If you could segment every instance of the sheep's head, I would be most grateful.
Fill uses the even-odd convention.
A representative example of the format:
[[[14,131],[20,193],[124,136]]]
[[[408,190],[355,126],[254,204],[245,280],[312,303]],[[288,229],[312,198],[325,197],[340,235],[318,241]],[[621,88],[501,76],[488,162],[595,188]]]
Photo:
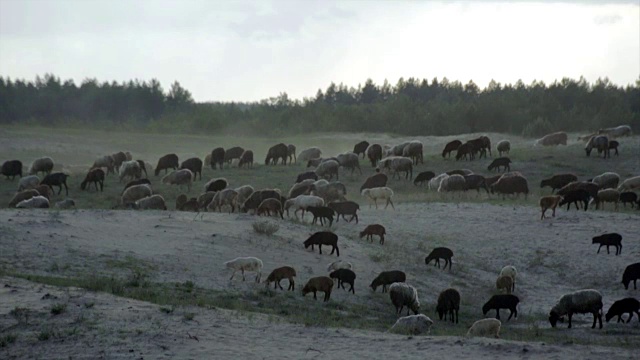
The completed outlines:
[[[549,317],[549,321],[551,325],[551,326],[555,328],[557,323],[559,322],[562,323],[564,322],[564,318],[558,315],[555,311],[551,311]]]

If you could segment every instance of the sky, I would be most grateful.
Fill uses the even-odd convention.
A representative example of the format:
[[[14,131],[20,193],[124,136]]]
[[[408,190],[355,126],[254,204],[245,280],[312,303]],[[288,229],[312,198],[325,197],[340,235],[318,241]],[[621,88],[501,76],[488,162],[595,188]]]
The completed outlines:
[[[196,101],[258,101],[286,92],[290,98],[314,97],[319,89],[326,89],[331,82],[356,87],[370,78],[379,85],[387,80],[393,85],[402,77],[457,80],[465,84],[472,80],[482,88],[492,80],[502,83],[515,83],[519,78],[528,84],[535,80],[551,83],[564,77],[577,79],[582,75],[590,82],[606,77],[618,85],[634,84],[640,77],[640,0],[622,1],[401,1],[393,0],[293,1],[277,0],[243,1],[219,0],[151,1],[93,0],[0,0],[0,76],[33,80],[35,76],[48,73],[80,83],[87,78],[96,78],[100,81],[159,80],[166,91],[175,80],[191,92]]]

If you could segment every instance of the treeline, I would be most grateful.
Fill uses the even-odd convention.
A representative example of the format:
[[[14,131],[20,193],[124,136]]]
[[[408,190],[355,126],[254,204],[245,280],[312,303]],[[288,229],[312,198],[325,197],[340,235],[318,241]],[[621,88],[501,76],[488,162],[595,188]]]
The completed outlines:
[[[640,132],[640,79],[632,86],[623,87],[613,84],[607,79],[600,79],[591,84],[581,78],[577,80],[566,78],[548,85],[542,82],[502,84],[493,81],[483,90],[471,81],[466,85],[446,80],[400,79],[394,86],[385,81],[381,86],[369,80],[356,88],[332,83],[325,91],[319,90],[315,97],[298,100],[290,99],[286,93],[254,103],[194,103],[191,93],[175,81],[166,92],[157,80],[101,83],[94,79],[86,79],[79,86],[71,80],[62,81],[54,75],[47,74],[32,81],[16,80],[0,77],[0,124],[22,124],[86,126],[108,129],[135,128],[141,130],[193,133],[249,133],[271,135],[306,133],[311,131],[368,132],[383,132],[407,135],[445,135],[475,132],[502,132],[534,136],[558,130],[573,131],[589,130],[629,123]]]

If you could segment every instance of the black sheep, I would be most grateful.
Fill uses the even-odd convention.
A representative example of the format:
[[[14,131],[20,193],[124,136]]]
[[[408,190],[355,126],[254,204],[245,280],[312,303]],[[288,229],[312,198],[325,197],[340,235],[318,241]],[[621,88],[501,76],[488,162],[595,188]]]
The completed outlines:
[[[329,222],[329,226],[332,226],[333,221],[334,217],[334,210],[328,207],[323,206],[319,207],[309,206],[306,210],[313,214],[312,224],[316,224],[319,218],[321,226],[325,225],[323,220],[325,219]]]
[[[193,180],[195,181],[198,174],[199,172],[200,176],[200,180],[202,179],[202,175],[203,161],[196,157],[193,158],[190,158],[182,162],[181,166],[180,164],[180,169],[189,169],[194,175],[192,176],[194,176]]]
[[[638,316],[640,323],[640,303],[637,299],[633,298],[626,298],[621,300],[616,301],[609,309],[605,316],[606,322],[609,322],[614,316],[618,316],[618,322],[623,322],[622,317],[623,313],[629,313],[629,317],[626,322],[627,324],[631,321],[634,311]]]
[[[450,159],[451,153],[452,151],[456,151],[462,144],[463,143],[459,140],[453,140],[445,145],[445,147],[442,152],[442,157],[444,158],[448,155]]]
[[[145,162],[141,160],[136,160],[138,163],[140,167],[141,171],[143,171],[145,173],[145,177],[149,178],[148,177],[148,174],[146,168]],[[107,174],[109,173],[109,169],[108,168]]]
[[[615,150],[615,155],[618,156],[619,154],[618,150],[619,142],[614,140],[610,140],[609,143],[609,150]]]
[[[359,192],[362,192],[362,190],[367,189],[379,187],[385,187],[388,181],[388,176],[385,174],[381,173],[377,173],[368,177],[360,188]]]
[[[439,315],[440,320],[447,320],[447,315],[449,315],[451,322],[458,323],[459,316],[458,314],[460,306],[460,293],[456,289],[450,288],[440,292],[437,303],[436,310]]]
[[[225,156],[225,150],[221,147],[219,147],[212,150],[211,155],[210,165],[212,169],[216,170],[216,165],[219,165],[220,169],[223,169],[224,160]]]
[[[265,159],[265,165],[271,165],[269,164],[277,165],[279,159],[282,159],[282,165],[286,165],[288,157],[288,149],[287,145],[283,143],[279,143],[269,148],[267,155]]]
[[[466,184],[466,188],[467,190],[471,190],[476,189],[478,193],[480,193],[480,189],[485,189],[486,192],[489,193],[489,188],[486,182],[486,178],[484,176],[475,174],[470,174],[472,175],[463,175],[465,179]]]
[[[610,246],[615,246],[616,250],[616,255],[621,254],[622,245],[621,244],[622,236],[617,233],[609,233],[598,236],[592,238],[592,244],[600,244],[597,252],[598,254],[602,246],[607,246],[607,254],[610,254],[609,249]]]
[[[52,173],[46,176],[40,183],[42,185],[47,185],[51,188],[52,192],[54,191],[53,186],[58,186],[59,190],[58,194],[61,194],[62,186],[64,185],[66,191],[66,195],[68,195],[68,187],[66,181],[69,175],[59,172],[55,173]]]
[[[224,158],[224,162],[228,163],[226,164],[231,164],[232,160],[237,158],[239,160],[245,150],[241,147],[237,146],[225,150]]]
[[[397,270],[390,271],[385,271],[380,273],[372,282],[370,286],[375,293],[378,286],[382,286],[382,293],[386,292],[389,285],[395,282],[406,282],[406,275],[404,272]]]
[[[321,249],[322,245],[332,246],[332,250],[330,254],[331,255],[335,252],[339,258],[339,249],[337,244],[338,238],[336,234],[332,232],[323,231],[321,232],[317,232],[312,235],[306,240],[304,241],[304,245],[305,249],[311,246],[313,252],[314,248],[314,245],[318,245],[319,249],[319,253],[322,254],[322,250]]]
[[[362,141],[358,143],[354,146],[354,148],[353,153],[359,156],[361,154],[362,154],[364,159],[366,151],[370,144],[366,141]]]
[[[626,203],[631,203],[631,208],[633,208],[635,203],[638,201],[638,196],[636,193],[632,192],[624,192],[620,194],[620,198],[619,201],[624,204],[622,205],[626,208]]]
[[[340,215],[346,222],[351,222],[355,218],[357,225],[359,220],[357,212],[360,208],[358,204],[352,201],[345,201],[341,202],[332,202],[327,205],[337,213],[336,222],[339,222]],[[345,217],[345,215],[351,215],[351,217],[348,221]]]
[[[578,203],[583,201],[584,206],[584,210],[587,211],[589,201],[591,197],[590,193],[586,190],[582,189],[578,189],[576,190],[572,190],[562,194],[563,200],[559,203],[559,207],[567,203],[567,212],[570,208],[570,206],[573,202],[575,205],[577,210],[579,210]]]
[[[298,175],[296,179],[296,183],[299,183],[307,179],[312,179],[315,181],[319,180],[318,179],[318,177],[315,171],[308,171]]]
[[[431,171],[426,171],[418,174],[414,180],[414,182],[413,180],[414,185],[419,186],[426,184],[430,180],[435,177],[435,173]]]
[[[5,176],[8,180],[11,175],[11,180],[15,179],[16,174],[17,175],[21,177],[22,177],[22,171],[23,165],[21,161],[17,160],[8,160],[10,161],[5,161],[2,165],[0,173]]]
[[[636,280],[640,278],[640,263],[633,263],[635,264],[628,265],[625,269],[623,276],[622,282],[625,287],[626,290],[628,290],[629,285],[632,280],[634,283],[634,289],[638,289],[637,288]]]
[[[81,184],[81,190],[85,190],[88,184],[90,188],[90,183],[93,183],[98,192],[98,185],[100,185],[100,191],[103,191],[105,175],[105,173],[102,169],[98,168],[94,168],[88,172],[84,180]]]
[[[158,163],[155,170],[155,176],[158,176],[162,170],[165,170],[165,174],[167,173],[170,168],[175,170],[178,169],[179,165],[179,160],[177,155],[175,154],[169,154],[162,156],[158,161]]]
[[[425,259],[425,264],[429,264],[430,261],[435,260],[434,266],[438,266],[440,269],[440,259],[445,259],[445,264],[443,270],[447,268],[447,265],[449,265],[449,270],[451,270],[452,263],[451,259],[453,256],[453,252],[449,248],[443,247],[438,247],[433,250]]]
[[[339,269],[330,273],[330,278],[334,279],[338,279],[337,287],[341,287],[346,290],[344,286],[344,282],[348,284],[352,287],[347,291],[351,291],[354,295],[355,293],[354,286],[354,282],[356,278],[356,274],[352,270],[348,269]]]
[[[223,190],[227,188],[228,184],[227,180],[225,179],[219,178],[221,179],[216,179],[213,181],[208,182],[206,185],[205,192],[209,192],[211,191],[215,192]]]
[[[483,305],[482,311],[484,316],[491,310],[496,309],[496,319],[500,319],[499,312],[500,309],[510,309],[510,314],[507,321],[511,319],[511,317],[515,315],[515,319],[517,319],[517,306],[519,302],[519,298],[517,296],[510,294],[504,294],[500,295],[496,295],[492,296],[488,302]]]
[[[511,160],[507,157],[501,157],[496,159],[488,166],[488,170],[490,171],[494,169],[494,168],[498,171],[500,171],[500,167],[504,167],[504,172],[511,171],[510,166]]]

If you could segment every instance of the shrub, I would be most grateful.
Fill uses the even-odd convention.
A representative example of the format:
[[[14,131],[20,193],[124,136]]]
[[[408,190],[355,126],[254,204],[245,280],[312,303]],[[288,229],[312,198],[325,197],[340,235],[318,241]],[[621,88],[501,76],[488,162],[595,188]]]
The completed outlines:
[[[523,128],[522,135],[524,137],[540,137],[553,132],[553,127],[551,123],[547,120],[541,117],[537,117],[534,121],[529,123]]]
[[[269,221],[257,221],[252,224],[254,231],[260,234],[272,235],[278,231],[280,226],[276,223]]]

